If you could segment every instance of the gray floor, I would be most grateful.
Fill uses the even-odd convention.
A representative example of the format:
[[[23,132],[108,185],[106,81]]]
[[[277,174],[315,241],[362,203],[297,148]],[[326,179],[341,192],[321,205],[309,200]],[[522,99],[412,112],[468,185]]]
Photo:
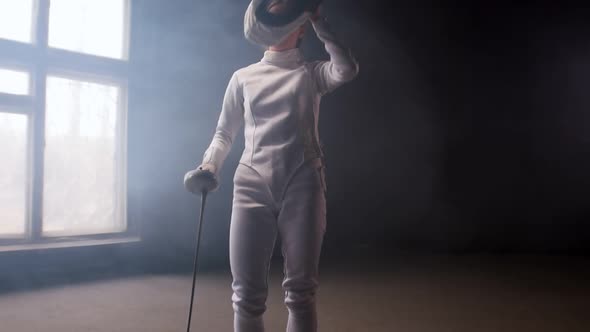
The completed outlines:
[[[386,266],[369,262],[327,267],[322,270],[321,287],[319,294],[320,332],[374,331],[432,332],[517,331],[590,332],[590,271],[588,261],[580,259],[525,257],[498,258],[490,257],[415,257],[400,259]],[[0,330],[13,332],[94,331],[116,332],[137,331],[147,332],[184,331],[190,281],[189,276],[158,276],[154,275],[81,284],[0,295]],[[194,319],[194,331],[231,331],[230,278],[229,273],[201,274],[197,287],[197,302]],[[266,319],[267,331],[284,331],[286,312],[282,305],[280,266],[276,266],[271,273],[271,288]]]

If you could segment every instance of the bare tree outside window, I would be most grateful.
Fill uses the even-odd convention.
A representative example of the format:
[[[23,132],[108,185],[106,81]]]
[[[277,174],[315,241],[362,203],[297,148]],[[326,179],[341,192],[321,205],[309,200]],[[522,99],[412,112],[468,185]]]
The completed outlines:
[[[72,235],[119,231],[124,229],[117,201],[118,197],[117,192],[117,125],[120,91],[117,87],[50,76],[47,81],[46,134],[43,234]]]

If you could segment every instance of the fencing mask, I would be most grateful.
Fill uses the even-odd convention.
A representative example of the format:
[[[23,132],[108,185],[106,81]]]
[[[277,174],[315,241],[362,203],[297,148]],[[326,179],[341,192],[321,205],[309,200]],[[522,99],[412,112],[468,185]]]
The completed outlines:
[[[252,0],[246,12],[244,22],[244,33],[246,38],[252,42],[267,47],[278,43],[301,25],[305,24],[311,13],[315,11],[320,4],[321,0]],[[275,10],[271,10],[272,6],[281,5],[280,11]]]

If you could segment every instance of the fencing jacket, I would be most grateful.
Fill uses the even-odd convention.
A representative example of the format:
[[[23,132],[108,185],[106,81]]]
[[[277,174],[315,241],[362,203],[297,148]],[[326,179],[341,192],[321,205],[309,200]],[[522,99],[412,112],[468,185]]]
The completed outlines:
[[[214,137],[204,156],[203,163],[213,164],[218,174],[230,150],[233,141],[240,127],[244,124],[245,147],[239,163],[254,169],[266,183],[275,198],[280,198],[291,177],[298,168],[307,161],[322,157],[318,132],[318,121],[320,100],[322,96],[344,83],[353,79],[358,74],[358,64],[349,51],[338,43],[329,29],[325,20],[320,19],[312,24],[315,31],[330,56],[330,61],[304,62],[301,52],[298,48],[285,51],[266,51],[261,61],[236,71],[231,78],[226,91],[221,112]]]

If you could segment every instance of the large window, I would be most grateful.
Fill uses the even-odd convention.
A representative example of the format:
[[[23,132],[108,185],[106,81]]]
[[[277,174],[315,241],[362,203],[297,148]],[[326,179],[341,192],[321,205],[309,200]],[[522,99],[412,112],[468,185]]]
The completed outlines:
[[[0,0],[0,243],[35,243],[57,239],[83,237],[108,237],[129,233],[126,215],[126,131],[129,16],[130,0]]]

